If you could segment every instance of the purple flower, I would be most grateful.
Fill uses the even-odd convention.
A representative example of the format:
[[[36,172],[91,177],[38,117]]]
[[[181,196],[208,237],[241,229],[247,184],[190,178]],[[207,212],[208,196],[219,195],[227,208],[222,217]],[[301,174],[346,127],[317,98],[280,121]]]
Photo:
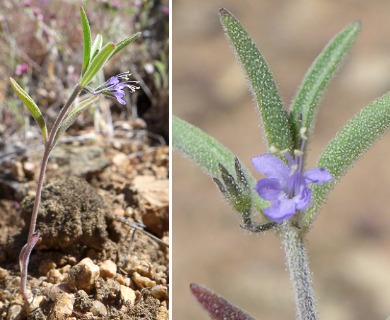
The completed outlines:
[[[314,183],[320,184],[328,182],[333,178],[329,171],[323,168],[315,168],[302,172],[304,142],[303,140],[301,150],[294,151],[294,159],[287,151],[285,154],[288,164],[287,166],[280,158],[272,154],[268,153],[252,158],[252,163],[255,169],[268,177],[258,181],[255,188],[260,197],[271,202],[271,206],[263,210],[264,214],[271,220],[277,222],[281,222],[292,217],[299,211],[307,209],[310,205],[311,201],[311,191],[308,185]]]
[[[24,63],[20,64],[18,64],[15,69],[15,74],[18,76],[20,76],[26,73],[27,73],[28,69],[28,64]]]
[[[140,82],[134,81],[129,80],[131,75],[129,72],[125,72],[112,77],[104,83],[95,89],[90,92],[94,94],[99,94],[101,93],[107,95],[116,99],[120,104],[125,105],[126,101],[122,98],[126,95],[124,90],[126,87],[129,89],[130,93],[134,93],[134,91],[140,88],[136,85]]]

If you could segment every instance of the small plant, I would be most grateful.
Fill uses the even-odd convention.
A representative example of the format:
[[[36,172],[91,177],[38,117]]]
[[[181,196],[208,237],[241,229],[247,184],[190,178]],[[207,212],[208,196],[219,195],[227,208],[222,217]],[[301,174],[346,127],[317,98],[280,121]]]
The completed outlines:
[[[256,171],[267,177],[257,181],[233,153],[212,137],[190,124],[173,116],[173,144],[176,149],[196,163],[213,178],[228,203],[238,212],[241,219],[241,227],[255,233],[272,229],[280,237],[285,254],[287,267],[294,292],[297,314],[296,319],[314,320],[318,318],[315,296],[312,286],[311,273],[304,243],[307,234],[329,192],[354,163],[390,126],[390,92],[377,99],[350,120],[329,143],[317,163],[316,168],[305,171],[304,167],[307,154],[307,146],[310,141],[320,101],[327,86],[336,73],[345,56],[355,41],[361,29],[361,22],[354,22],[345,28],[328,43],[309,69],[287,111],[283,103],[268,65],[251,38],[236,18],[225,9],[220,9],[219,15],[225,34],[246,74],[250,88],[256,102],[269,152],[252,158],[252,163]],[[192,293],[207,311],[212,319],[254,319],[245,312],[239,309],[226,300],[207,289],[191,284]],[[254,218],[262,216],[262,223],[256,222]]]
[[[41,240],[39,230],[36,230],[36,223],[41,199],[41,195],[48,161],[51,152],[58,141],[61,135],[87,107],[98,100],[100,94],[114,98],[121,104],[125,104],[124,98],[126,87],[131,93],[138,89],[138,82],[130,80],[130,73],[126,72],[112,77],[107,81],[94,89],[88,86],[98,72],[100,72],[108,61],[115,55],[139,37],[141,33],[137,33],[116,44],[112,43],[108,43],[103,46],[103,41],[102,36],[98,34],[92,44],[90,27],[85,10],[81,7],[80,9],[83,34],[84,38],[83,61],[80,79],[67,101],[59,113],[50,131],[48,131],[44,118],[38,106],[28,94],[18,85],[14,79],[10,79],[12,88],[29,110],[40,128],[44,141],[44,153],[42,158],[36,193],[27,242],[20,252],[19,261],[21,272],[21,279],[20,290],[25,300],[28,301],[27,284],[28,267],[30,254],[37,243]],[[78,97],[83,92],[89,94],[89,97],[82,96],[83,100],[78,103]]]

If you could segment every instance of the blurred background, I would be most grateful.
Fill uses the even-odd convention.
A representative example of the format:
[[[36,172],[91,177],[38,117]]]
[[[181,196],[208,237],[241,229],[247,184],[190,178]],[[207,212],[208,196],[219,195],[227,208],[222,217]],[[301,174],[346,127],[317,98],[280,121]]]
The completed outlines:
[[[363,22],[362,32],[338,75],[325,94],[309,150],[308,167],[312,167],[330,139],[334,136],[346,121],[369,103],[390,89],[390,2],[381,0],[366,1],[362,0],[322,1],[295,0],[287,1],[235,1],[231,0],[203,1],[178,0],[173,2],[173,113],[194,124],[215,137],[231,150],[250,168],[250,158],[265,151],[259,121],[241,69],[236,62],[219,24],[218,9],[224,7],[233,13],[241,22],[255,41],[271,67],[285,103],[289,104],[297,87],[309,66],[325,45],[336,33],[353,21],[359,19]],[[293,319],[295,315],[292,293],[279,240],[272,232],[261,235],[251,235],[239,228],[239,219],[224,201],[212,180],[186,159],[173,151],[173,319],[208,319],[205,313],[190,294],[189,286],[191,282],[205,285],[247,311],[256,319]],[[383,319],[390,314],[390,217],[389,189],[390,183],[389,150],[390,136],[386,135],[353,167],[337,186],[322,209],[308,237],[307,242],[321,319],[344,320]]]

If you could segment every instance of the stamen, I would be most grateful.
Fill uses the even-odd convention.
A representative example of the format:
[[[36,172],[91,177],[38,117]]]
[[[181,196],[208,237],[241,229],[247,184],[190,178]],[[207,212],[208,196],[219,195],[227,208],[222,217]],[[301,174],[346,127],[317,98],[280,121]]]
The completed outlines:
[[[301,138],[301,139],[306,140],[308,140],[308,137],[306,136],[307,128],[305,127],[301,127],[300,129],[300,133],[299,131]]]

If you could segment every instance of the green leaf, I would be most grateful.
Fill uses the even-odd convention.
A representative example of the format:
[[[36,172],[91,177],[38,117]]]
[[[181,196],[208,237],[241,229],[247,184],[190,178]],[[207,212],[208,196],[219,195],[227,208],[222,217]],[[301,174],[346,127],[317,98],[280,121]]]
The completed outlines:
[[[289,149],[290,151],[293,146],[291,130],[288,117],[271,72],[266,62],[257,48],[255,44],[237,19],[225,9],[220,9],[220,20],[228,39],[231,43],[237,58],[244,70],[248,79],[251,91],[255,97],[264,128],[267,141],[269,147],[275,147],[280,150]]]
[[[10,78],[11,85],[16,94],[17,94],[23,103],[29,110],[40,128],[43,135],[45,142],[47,139],[48,134],[46,124],[42,114],[39,108],[33,100],[17,83],[13,78]]]
[[[100,70],[102,69],[112,53],[115,49],[116,48],[115,44],[111,43],[108,43],[100,50],[98,54],[94,57],[85,73],[81,80],[80,85],[83,89],[91,81],[96,74]]]
[[[101,34],[97,34],[92,45],[92,46],[90,54],[90,59],[93,59],[101,49],[102,47],[103,42],[103,38]]]
[[[213,177],[221,177],[219,164],[222,164],[230,173],[235,172],[235,155],[219,142],[198,128],[174,116],[172,118],[172,136],[173,146],[185,156],[200,166],[200,168]],[[263,212],[261,209],[268,206],[267,202],[259,197],[253,188],[257,182],[250,173],[248,169],[242,165],[242,171],[245,172],[247,179],[253,193],[252,197],[254,206],[259,212]]]
[[[309,136],[314,126],[314,120],[318,109],[319,103],[328,84],[336,73],[344,58],[354,43],[361,29],[361,23],[358,21],[353,23],[344,29],[331,40],[316,59],[306,74],[298,91],[291,105],[290,120],[296,143],[295,148],[299,148],[300,140],[299,131],[301,127],[306,127],[308,131]]]
[[[80,11],[81,17],[82,26],[84,41],[83,61],[82,70],[82,74],[84,74],[87,69],[88,68],[91,56],[91,31],[87,16],[83,7],[80,7]]]
[[[312,186],[312,205],[305,214],[304,221],[305,227],[310,227],[320,206],[336,183],[348,170],[354,162],[390,128],[390,92],[389,92],[365,108],[358,114],[348,122],[332,140],[326,148],[319,160],[316,167],[328,169],[335,179],[330,183]]]
[[[112,54],[111,54],[110,58],[111,58],[126,47],[131,43],[135,41],[141,34],[141,32],[139,32],[123,40],[116,44],[116,48]]]
[[[61,124],[57,132],[56,133],[56,138],[55,136],[54,144],[55,144],[63,132],[67,130],[74,122],[79,115],[90,105],[95,102],[100,98],[97,94],[86,99],[81,102],[71,110],[71,111],[66,117]]]

